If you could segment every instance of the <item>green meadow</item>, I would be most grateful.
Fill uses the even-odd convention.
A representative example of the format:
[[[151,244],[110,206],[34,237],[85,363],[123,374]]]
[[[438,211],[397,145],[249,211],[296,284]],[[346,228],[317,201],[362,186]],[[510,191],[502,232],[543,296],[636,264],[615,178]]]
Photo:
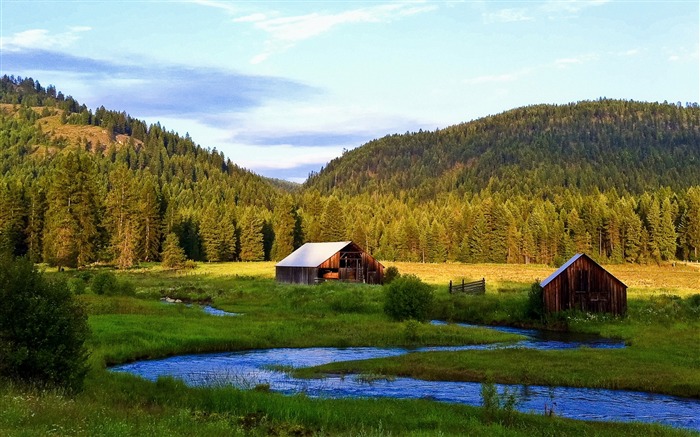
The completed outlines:
[[[445,404],[423,400],[359,399],[312,399],[303,394],[288,396],[273,393],[263,386],[244,390],[223,386],[193,388],[168,377],[152,383],[130,375],[107,372],[108,365],[181,354],[282,347],[334,346],[407,346],[476,344],[519,340],[519,336],[486,330],[391,321],[383,312],[383,287],[333,282],[311,287],[275,283],[273,263],[199,264],[195,270],[172,272],[154,264],[115,273],[128,292],[118,296],[95,295],[90,282],[102,269],[45,273],[84,282],[84,293],[77,296],[87,309],[92,334],[89,343],[91,369],[82,392],[73,396],[3,383],[0,388],[0,435],[15,436],[56,435],[114,436],[133,435],[296,435],[380,436],[385,435],[493,435],[515,436],[546,435],[697,435],[690,431],[649,424],[587,422],[503,411],[488,415],[483,408]],[[416,353],[389,359],[339,363],[296,372],[307,377],[353,372],[380,376],[407,375],[423,379],[553,385],[641,390],[700,399],[700,270],[679,264],[675,271],[680,273],[665,283],[657,267],[635,267],[627,317],[615,317],[574,313],[557,315],[546,321],[549,326],[623,339],[628,347],[616,350],[582,349],[558,351],[506,350]],[[538,326],[543,323],[524,317],[530,283],[553,269],[542,266],[517,266],[395,263],[402,273],[414,273],[434,287],[435,299],[432,318],[476,323]],[[447,291],[447,281],[486,277],[487,293],[482,296],[451,296]],[[195,306],[162,303],[165,296],[186,301],[207,302],[218,309],[243,314],[238,317],[214,317]]]

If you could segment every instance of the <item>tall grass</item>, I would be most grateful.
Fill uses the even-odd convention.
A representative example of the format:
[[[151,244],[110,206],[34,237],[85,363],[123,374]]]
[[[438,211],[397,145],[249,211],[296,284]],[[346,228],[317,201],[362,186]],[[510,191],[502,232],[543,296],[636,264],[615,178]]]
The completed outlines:
[[[512,423],[488,423],[477,408],[424,401],[374,400],[325,400],[226,387],[190,388],[168,377],[153,383],[127,375],[105,372],[104,365],[138,359],[186,353],[277,347],[333,346],[450,345],[515,340],[515,336],[484,330],[468,330],[449,325],[392,323],[382,312],[382,287],[334,283],[309,287],[275,283],[273,263],[201,263],[191,272],[169,272],[154,263],[115,274],[134,285],[135,296],[96,296],[88,291],[79,297],[90,312],[92,368],[83,393],[73,399],[56,392],[39,392],[0,383],[0,435],[16,436],[33,435],[349,435],[693,435],[686,431],[651,425],[580,422],[515,413]],[[607,266],[631,287],[628,317],[621,318],[573,313],[562,315],[571,329],[622,338],[629,344],[624,350],[597,350],[549,351],[503,350],[412,354],[390,360],[335,364],[331,371],[342,371],[343,366],[374,375],[409,375],[421,378],[484,381],[489,375],[497,382],[531,383],[636,389],[700,397],[700,359],[697,350],[697,333],[700,329],[692,295],[700,292],[697,269],[681,266]],[[554,269],[546,266],[531,266],[387,263],[398,267],[401,272],[416,274],[435,288],[435,304],[432,317],[449,320],[494,323],[526,323],[523,309],[531,282],[548,276]],[[159,301],[164,296],[210,301],[214,307],[245,314],[240,317],[217,317],[206,314],[196,306],[166,305]],[[487,293],[482,296],[454,296],[447,294],[447,282],[462,278],[487,280]],[[61,274],[89,280],[90,273],[71,271]]]

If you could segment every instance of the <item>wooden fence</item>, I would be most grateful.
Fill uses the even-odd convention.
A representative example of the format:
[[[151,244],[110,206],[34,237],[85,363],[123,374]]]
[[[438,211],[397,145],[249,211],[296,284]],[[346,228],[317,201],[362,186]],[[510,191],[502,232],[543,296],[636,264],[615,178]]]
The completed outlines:
[[[459,292],[463,293],[472,294],[485,294],[485,278],[482,278],[482,280],[471,282],[465,283],[463,278],[461,284],[453,284],[451,280],[449,286],[450,294]]]

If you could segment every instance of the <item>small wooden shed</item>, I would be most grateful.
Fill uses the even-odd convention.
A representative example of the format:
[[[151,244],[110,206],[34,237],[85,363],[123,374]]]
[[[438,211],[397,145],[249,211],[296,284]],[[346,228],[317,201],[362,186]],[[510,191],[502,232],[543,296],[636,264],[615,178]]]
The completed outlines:
[[[581,253],[574,256],[540,284],[543,289],[544,308],[546,312],[554,312],[575,309],[587,312],[606,312],[618,315],[625,314],[627,306],[627,286],[588,256]]]
[[[312,284],[329,280],[338,280],[352,282],[361,282],[371,284],[379,284],[383,283],[384,266],[352,241],[332,242],[309,243],[305,244],[276,264],[276,278],[277,282]]]

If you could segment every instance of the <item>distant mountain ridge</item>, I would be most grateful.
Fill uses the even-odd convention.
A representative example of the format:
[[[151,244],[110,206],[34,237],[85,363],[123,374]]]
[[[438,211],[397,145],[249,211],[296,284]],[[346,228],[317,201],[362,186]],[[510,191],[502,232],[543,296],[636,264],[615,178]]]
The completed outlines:
[[[613,189],[634,194],[667,186],[677,191],[700,183],[700,109],[696,103],[685,106],[620,100],[601,99],[562,105],[533,105],[430,132],[425,131],[388,136],[372,141],[333,160],[317,174],[312,175],[304,186],[317,189],[322,193],[338,192],[354,195],[364,192],[378,192],[384,194],[406,192],[423,199],[433,198],[443,192],[475,193],[488,188],[493,192],[536,195],[571,190],[588,193]]]

